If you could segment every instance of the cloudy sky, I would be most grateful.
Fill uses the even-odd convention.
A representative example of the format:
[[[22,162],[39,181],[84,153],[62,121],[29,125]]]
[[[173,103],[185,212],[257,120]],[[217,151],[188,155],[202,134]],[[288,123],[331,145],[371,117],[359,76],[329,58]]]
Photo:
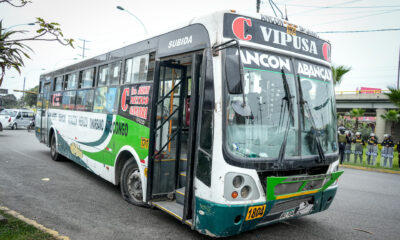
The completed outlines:
[[[38,84],[38,78],[43,69],[49,71],[74,62],[74,58],[81,58],[82,51],[79,47],[82,43],[81,39],[88,39],[86,55],[90,57],[133,43],[146,37],[142,25],[133,17],[126,12],[116,9],[119,4],[140,18],[147,28],[148,33],[147,37],[165,32],[182,25],[195,16],[206,14],[212,11],[234,9],[241,12],[256,12],[256,0],[203,0],[199,1],[189,0],[149,0],[145,1],[133,0],[31,0],[32,3],[22,8],[15,8],[2,3],[0,7],[0,17],[3,21],[3,26],[8,27],[13,26],[12,30],[24,30],[35,31],[36,26],[14,26],[20,24],[34,22],[36,17],[41,17],[46,20],[60,23],[65,36],[76,40],[75,49],[52,42],[28,42],[34,51],[31,55],[31,59],[25,61],[25,66],[21,75],[14,71],[7,71],[5,80],[1,88],[14,89],[22,89],[24,76],[26,80],[26,89],[33,87]],[[332,62],[337,65],[345,65],[353,67],[351,72],[346,75],[342,83],[336,90],[354,90],[359,86],[384,88],[396,85],[400,46],[400,31],[379,31],[377,32],[343,33],[319,33],[321,37],[332,42]],[[290,21],[308,28],[316,32],[339,31],[352,31],[400,28],[400,1],[395,0],[274,0],[284,13],[286,7]],[[261,9],[261,13],[274,15],[268,0],[264,0]]]

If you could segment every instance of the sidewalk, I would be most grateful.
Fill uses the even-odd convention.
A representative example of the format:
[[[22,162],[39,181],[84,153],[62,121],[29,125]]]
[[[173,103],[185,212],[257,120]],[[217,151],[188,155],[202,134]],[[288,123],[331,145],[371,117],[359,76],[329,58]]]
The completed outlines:
[[[387,169],[373,168],[360,166],[344,164],[341,164],[340,167],[346,168],[350,168],[355,169],[368,171],[381,172],[385,173],[400,174],[400,171],[393,170]]]

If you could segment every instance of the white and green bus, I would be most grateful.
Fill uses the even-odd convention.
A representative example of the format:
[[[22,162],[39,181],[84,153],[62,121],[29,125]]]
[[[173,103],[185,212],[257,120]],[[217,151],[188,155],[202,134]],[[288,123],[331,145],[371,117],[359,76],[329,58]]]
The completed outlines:
[[[121,48],[42,75],[40,79],[40,91],[37,104],[36,137],[49,147],[52,159],[68,158],[95,174],[120,187],[122,196],[128,202],[138,206],[151,206],[161,209],[201,233],[213,236],[229,236],[287,219],[324,211],[330,206],[337,191],[337,181],[342,172],[338,172],[338,153],[336,111],[330,59],[330,44],[309,30],[280,19],[259,14],[243,15],[228,10],[192,19],[187,26]]]

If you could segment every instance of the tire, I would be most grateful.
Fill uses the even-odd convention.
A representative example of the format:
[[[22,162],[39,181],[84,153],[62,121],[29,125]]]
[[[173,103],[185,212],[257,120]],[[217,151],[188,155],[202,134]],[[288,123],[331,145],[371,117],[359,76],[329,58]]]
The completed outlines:
[[[57,151],[56,143],[56,139],[54,133],[51,138],[50,146],[50,150],[51,158],[55,161],[61,161],[61,156]]]
[[[17,130],[17,123],[14,123],[11,128],[13,130]]]
[[[0,131],[3,131],[3,127],[1,123],[0,124]]]
[[[122,169],[121,173],[120,182],[120,188],[122,197],[128,202],[134,205],[139,206],[147,206],[143,201],[143,194],[141,178],[139,169],[133,157],[127,161]]]

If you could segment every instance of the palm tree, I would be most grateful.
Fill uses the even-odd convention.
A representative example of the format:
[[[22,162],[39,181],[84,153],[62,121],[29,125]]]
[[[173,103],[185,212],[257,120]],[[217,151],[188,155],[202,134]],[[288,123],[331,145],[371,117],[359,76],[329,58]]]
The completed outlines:
[[[3,28],[2,20],[0,20],[0,71],[1,69],[0,78],[0,85],[1,87],[5,72],[8,69],[13,68],[21,74],[21,69],[24,65],[23,57],[30,58],[26,52],[28,50],[32,50],[28,46],[22,43],[16,41],[12,41],[13,35],[17,33],[24,33],[24,31],[6,31]]]
[[[355,109],[357,108],[353,109],[349,112],[349,114],[351,118],[355,118],[355,130],[358,130],[358,127],[359,123],[358,118],[364,116],[365,110],[366,109]]]
[[[388,96],[390,101],[398,107],[400,108],[400,89],[399,89],[388,87],[388,88],[390,92],[388,93],[383,93]]]
[[[334,84],[340,85],[341,81],[343,80],[343,76],[351,70],[351,67],[349,67],[342,65],[338,65],[340,66],[332,66],[332,75]]]
[[[392,123],[396,122],[396,123],[400,121],[399,116],[399,114],[400,112],[396,110],[390,110],[388,111],[384,114],[380,115],[380,117],[386,120],[387,121],[388,121],[392,122],[391,129],[391,135],[393,134],[394,124]]]

